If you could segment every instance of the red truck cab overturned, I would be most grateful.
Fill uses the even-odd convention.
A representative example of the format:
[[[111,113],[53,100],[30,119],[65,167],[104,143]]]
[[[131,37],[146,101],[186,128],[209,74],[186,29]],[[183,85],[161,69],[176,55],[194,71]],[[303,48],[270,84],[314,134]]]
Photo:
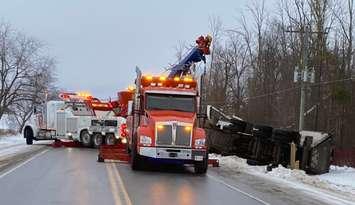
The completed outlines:
[[[127,120],[128,140],[128,146],[131,156],[131,165],[134,170],[141,168],[144,164],[144,160],[153,160],[159,162],[190,164],[194,165],[195,172],[201,174],[206,173],[208,165],[208,154],[206,144],[206,138],[204,129],[198,127],[197,111],[199,110],[199,99],[198,84],[196,80],[189,76],[169,78],[163,77],[143,76],[137,67],[136,87],[133,99],[129,104],[129,108]]]

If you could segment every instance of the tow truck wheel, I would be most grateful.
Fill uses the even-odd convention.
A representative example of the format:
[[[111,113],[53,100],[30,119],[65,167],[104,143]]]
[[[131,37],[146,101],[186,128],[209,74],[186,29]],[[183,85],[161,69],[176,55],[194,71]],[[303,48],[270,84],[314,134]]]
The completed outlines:
[[[25,128],[24,132],[24,136],[26,139],[26,144],[28,145],[32,145],[33,143],[33,133],[32,129],[27,127],[28,128]]]
[[[88,132],[89,131],[83,130],[85,131],[82,131],[80,135],[81,141],[84,147],[92,147],[93,141],[92,143],[92,138]]]
[[[199,162],[196,162],[194,166],[194,170],[196,174],[206,174],[208,167],[208,154],[207,154],[203,161]]]
[[[105,144],[108,145],[112,145],[116,144],[116,140],[117,141],[114,135],[112,134],[107,134],[105,138]]]
[[[132,170],[140,170],[141,168],[141,160],[137,153],[134,151],[133,153],[132,151],[131,158],[131,166]]]
[[[133,143],[131,153],[131,166],[132,170],[137,170],[141,169],[141,159],[138,153],[137,152],[137,148],[136,143]]]
[[[103,143],[103,136],[99,133],[97,133],[93,135],[93,144],[94,148],[99,148]]]

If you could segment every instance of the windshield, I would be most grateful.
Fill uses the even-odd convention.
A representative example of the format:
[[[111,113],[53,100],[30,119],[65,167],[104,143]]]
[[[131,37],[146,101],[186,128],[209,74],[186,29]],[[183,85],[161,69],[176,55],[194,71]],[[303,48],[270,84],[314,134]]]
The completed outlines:
[[[146,108],[149,110],[171,110],[189,112],[195,112],[195,96],[181,95],[158,94],[147,94],[147,98]]]

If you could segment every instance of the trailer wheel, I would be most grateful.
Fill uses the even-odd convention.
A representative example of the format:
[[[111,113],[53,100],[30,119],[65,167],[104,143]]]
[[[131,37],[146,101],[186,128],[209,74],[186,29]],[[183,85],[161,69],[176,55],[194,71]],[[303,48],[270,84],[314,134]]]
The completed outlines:
[[[85,130],[81,132],[80,137],[82,143],[84,147],[92,147],[93,143],[92,138],[88,132],[89,131]]]
[[[26,139],[26,144],[28,145],[32,145],[33,143],[33,132],[31,128],[27,127],[26,127],[24,131],[24,136]]]
[[[194,169],[195,173],[198,174],[206,174],[208,167],[208,154],[207,154],[202,162],[195,162]]]
[[[98,148],[102,145],[104,140],[102,135],[99,133],[97,133],[93,135],[92,139],[94,148]]]

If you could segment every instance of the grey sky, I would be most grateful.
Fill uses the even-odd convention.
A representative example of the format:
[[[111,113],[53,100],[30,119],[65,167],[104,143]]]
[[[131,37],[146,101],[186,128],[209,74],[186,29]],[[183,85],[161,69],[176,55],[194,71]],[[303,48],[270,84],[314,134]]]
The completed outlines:
[[[245,9],[245,5],[248,0],[206,0],[202,1],[192,0],[177,0],[173,1],[163,0],[145,0],[141,1],[127,0],[59,0],[55,1],[45,0],[0,0],[0,19],[8,22],[18,29],[45,42],[50,54],[56,58],[58,63],[57,70],[59,86],[72,91],[83,90],[89,91],[96,96],[106,98],[110,96],[115,97],[118,90],[125,88],[133,82],[135,65],[139,65],[145,73],[160,73],[165,66],[176,61],[175,56],[175,46],[182,42],[192,43],[196,37],[209,32],[208,21],[209,16],[218,15],[227,27],[237,23],[236,18],[239,12]]]

